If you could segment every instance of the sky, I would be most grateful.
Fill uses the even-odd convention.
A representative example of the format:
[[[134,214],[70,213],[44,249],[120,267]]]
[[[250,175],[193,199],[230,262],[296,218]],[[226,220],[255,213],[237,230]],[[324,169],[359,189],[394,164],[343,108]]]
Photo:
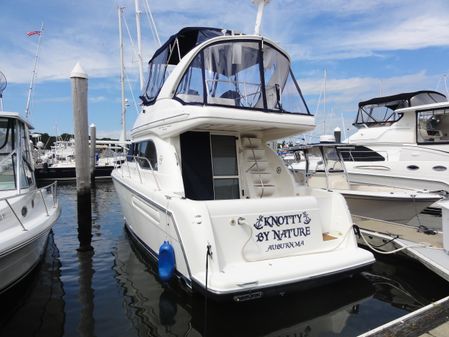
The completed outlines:
[[[447,92],[446,75],[449,71],[449,0],[271,0],[264,13],[261,30],[262,34],[275,41],[290,54],[293,72],[301,88],[310,111],[317,117],[315,134],[330,133],[338,125],[344,132],[353,133],[351,125],[355,118],[358,102],[378,96],[425,89]],[[97,136],[119,138],[121,106],[118,7],[124,7],[123,30],[125,60],[127,111],[127,128],[129,132],[138,114],[140,99],[136,45],[135,6],[133,0],[0,0],[0,70],[7,77],[8,85],[3,94],[3,110],[24,113],[39,36],[27,36],[26,32],[38,30],[43,25],[36,77],[32,93],[30,121],[36,132],[45,132],[50,134],[73,133],[73,118],[70,73],[78,61],[88,76],[88,102],[89,124],[94,123],[97,128]],[[253,33],[257,7],[249,0],[140,0],[144,68],[158,46],[146,7],[150,9],[162,43],[171,35],[186,26],[207,26],[231,29],[245,33]]]

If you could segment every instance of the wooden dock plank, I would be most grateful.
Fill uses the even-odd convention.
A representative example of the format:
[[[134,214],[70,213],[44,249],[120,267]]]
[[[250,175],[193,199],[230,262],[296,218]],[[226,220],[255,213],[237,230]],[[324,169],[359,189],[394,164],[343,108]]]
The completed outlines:
[[[421,242],[430,244],[432,247],[443,248],[443,237],[442,233],[438,233],[434,235],[426,234],[422,232],[419,232],[417,227],[409,226],[391,222],[386,222],[378,220],[371,219],[367,219],[359,217],[353,216],[353,220],[360,228],[384,234],[392,236],[399,236],[399,238],[409,241],[417,243],[421,243]]]

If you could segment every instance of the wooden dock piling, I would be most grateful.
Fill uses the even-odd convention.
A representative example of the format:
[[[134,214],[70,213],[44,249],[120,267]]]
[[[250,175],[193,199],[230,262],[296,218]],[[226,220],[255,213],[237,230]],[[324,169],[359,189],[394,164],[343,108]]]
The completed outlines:
[[[77,195],[78,236],[79,242],[79,251],[84,251],[91,250],[92,226],[91,203],[91,187],[89,167],[88,123],[87,118],[88,114],[87,105],[88,82],[87,75],[82,68],[77,62],[70,75],[72,84],[73,116],[74,124],[75,146],[76,173]]]

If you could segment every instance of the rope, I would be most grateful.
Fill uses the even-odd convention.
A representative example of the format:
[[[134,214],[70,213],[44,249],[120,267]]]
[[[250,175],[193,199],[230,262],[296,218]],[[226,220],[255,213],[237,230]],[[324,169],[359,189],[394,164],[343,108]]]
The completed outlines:
[[[208,295],[207,290],[208,292],[208,266],[209,256],[212,256],[211,245],[209,244],[207,245],[206,258],[206,263],[205,282],[205,296],[204,315],[204,337],[208,336],[207,335],[207,311]]]
[[[423,243],[419,243],[412,245],[404,246],[400,248],[390,251],[383,251],[376,249],[376,247],[370,244],[366,239],[362,232],[359,231],[359,237],[362,238],[366,245],[372,250],[377,253],[385,255],[393,254],[401,251],[407,249],[411,248],[426,247],[436,249],[440,249],[435,247],[430,247],[429,244]],[[398,238],[393,239],[389,241],[393,241],[397,239]]]

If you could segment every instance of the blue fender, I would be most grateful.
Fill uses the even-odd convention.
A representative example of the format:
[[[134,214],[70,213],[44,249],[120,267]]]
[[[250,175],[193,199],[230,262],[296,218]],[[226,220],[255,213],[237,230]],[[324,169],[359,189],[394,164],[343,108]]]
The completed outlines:
[[[162,281],[169,281],[172,277],[174,273],[175,267],[175,255],[173,247],[168,241],[164,241],[164,243],[160,246],[159,250],[158,265],[158,270],[159,276]]]

